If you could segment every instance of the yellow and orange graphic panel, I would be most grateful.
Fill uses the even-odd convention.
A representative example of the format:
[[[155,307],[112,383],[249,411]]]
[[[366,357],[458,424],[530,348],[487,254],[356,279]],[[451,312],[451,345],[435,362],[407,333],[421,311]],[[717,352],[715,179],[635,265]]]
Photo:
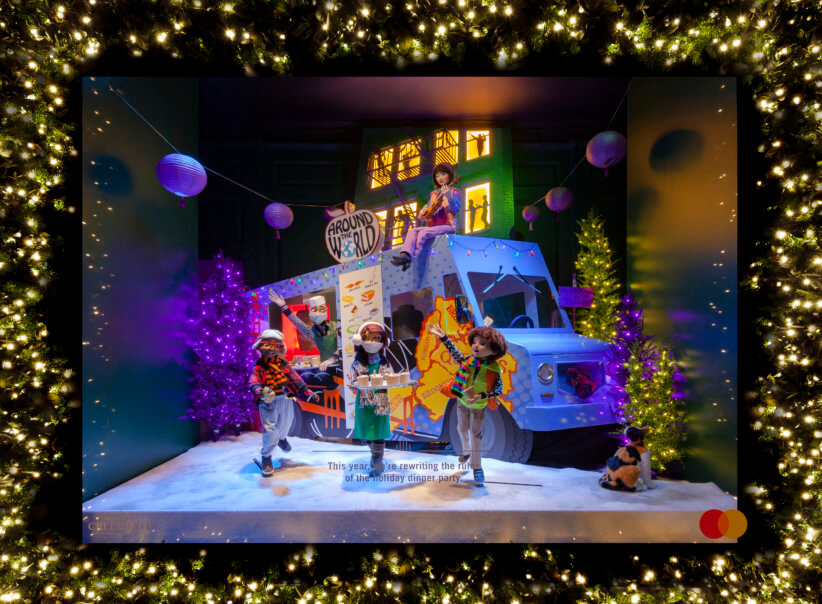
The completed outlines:
[[[454,300],[436,296],[434,311],[425,318],[415,354],[418,370],[422,373],[419,382],[413,389],[414,402],[427,410],[432,421],[439,421],[443,416],[449,399],[440,392],[441,387],[453,379],[459,366],[452,358],[444,344],[426,329],[429,324],[439,325],[449,336],[460,351],[467,355],[471,353],[467,337],[471,327],[457,323]],[[503,371],[501,376],[503,387],[503,395],[497,399],[511,413],[513,406],[511,402],[503,397],[512,390],[511,374],[517,370],[517,362],[509,352],[498,361]],[[399,393],[391,398],[392,410],[403,404],[404,396]]]

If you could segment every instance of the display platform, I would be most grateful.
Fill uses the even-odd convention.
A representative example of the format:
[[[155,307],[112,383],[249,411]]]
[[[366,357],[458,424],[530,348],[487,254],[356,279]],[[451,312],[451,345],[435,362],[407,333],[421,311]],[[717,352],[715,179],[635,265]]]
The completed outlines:
[[[457,463],[457,456],[386,449],[386,473],[376,479],[367,477],[370,457],[368,447],[291,438],[292,451],[285,454],[277,448],[274,455],[275,474],[264,479],[253,459],[259,457],[261,434],[249,432],[200,444],[161,465],[83,503],[83,540],[94,543],[223,542],[374,543],[646,543],[717,543],[701,534],[698,520],[707,509],[736,509],[736,499],[711,483],[657,480],[655,489],[642,492],[613,492],[597,486],[601,472],[541,467],[484,459],[485,487],[476,487],[469,467]]]

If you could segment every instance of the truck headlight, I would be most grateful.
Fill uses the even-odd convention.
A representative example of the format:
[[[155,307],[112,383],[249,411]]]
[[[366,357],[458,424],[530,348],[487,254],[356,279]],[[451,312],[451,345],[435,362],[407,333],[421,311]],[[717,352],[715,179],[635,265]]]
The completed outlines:
[[[555,375],[555,371],[553,366],[549,363],[542,363],[538,368],[538,377],[541,382],[546,385],[551,383],[554,379]]]

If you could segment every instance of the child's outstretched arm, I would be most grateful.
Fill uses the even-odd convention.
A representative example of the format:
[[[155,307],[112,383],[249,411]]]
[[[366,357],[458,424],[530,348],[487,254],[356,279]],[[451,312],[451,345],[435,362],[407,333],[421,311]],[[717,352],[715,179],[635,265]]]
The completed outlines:
[[[456,362],[461,363],[465,357],[461,351],[459,351],[444,331],[439,326],[429,322],[428,331],[439,338],[443,343],[451,356]]]
[[[311,391],[296,371],[289,366],[287,373],[287,377],[289,380],[291,388],[312,403],[319,403],[319,395]]]

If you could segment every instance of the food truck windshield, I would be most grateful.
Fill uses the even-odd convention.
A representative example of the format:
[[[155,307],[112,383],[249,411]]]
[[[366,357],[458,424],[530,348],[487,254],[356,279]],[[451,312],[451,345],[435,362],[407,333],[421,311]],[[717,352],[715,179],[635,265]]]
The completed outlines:
[[[568,328],[566,322],[553,295],[551,287],[544,276],[524,275],[515,270],[514,274],[501,271],[497,273],[467,272],[470,284],[480,308],[481,317],[491,317],[494,328]]]

